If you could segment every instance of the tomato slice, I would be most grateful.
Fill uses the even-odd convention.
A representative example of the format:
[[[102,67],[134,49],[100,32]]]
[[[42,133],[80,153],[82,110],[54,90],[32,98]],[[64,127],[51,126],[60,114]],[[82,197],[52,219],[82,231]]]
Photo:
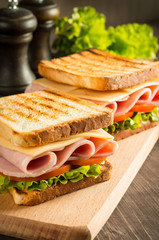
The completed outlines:
[[[58,169],[55,170],[45,174],[35,177],[20,178],[18,177],[10,176],[10,179],[14,181],[38,181],[50,178],[62,174],[71,170],[71,165],[67,164],[68,165],[64,165]],[[0,173],[1,175],[5,176],[4,174]]]
[[[28,177],[22,178],[20,177],[10,176],[10,179],[14,181],[24,181],[28,182],[33,181],[38,181],[51,178],[52,177],[57,176],[66,172],[70,171],[72,167],[72,165],[89,165],[98,164],[104,161],[106,161],[106,157],[97,157],[99,158],[94,158],[86,159],[71,161],[67,161],[67,164],[65,164],[61,167],[60,168],[45,174],[35,177]],[[0,173],[0,175],[1,175],[5,177],[6,176],[2,173]]]
[[[141,104],[137,104],[135,105],[131,108],[130,112],[149,112],[153,111],[153,110],[155,107],[155,105],[151,104],[147,104],[139,105]]]
[[[155,96],[155,97],[159,97],[159,92],[158,90]]]
[[[67,163],[73,165],[89,165],[98,164],[104,161],[106,161],[106,157],[98,157],[96,158],[85,159],[77,160],[68,161]]]
[[[126,114],[114,117],[114,122],[119,122],[124,120],[129,117],[132,117],[134,112],[131,111],[131,112],[126,113]]]
[[[111,143],[107,144],[98,151],[97,153],[100,154],[108,152],[108,153],[113,151],[114,147],[114,143],[112,142],[113,143],[109,142]]]

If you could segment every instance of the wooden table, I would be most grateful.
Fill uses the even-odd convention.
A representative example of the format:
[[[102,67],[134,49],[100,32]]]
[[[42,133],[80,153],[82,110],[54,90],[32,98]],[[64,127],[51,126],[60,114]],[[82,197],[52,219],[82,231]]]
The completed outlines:
[[[159,240],[159,183],[158,185],[159,180],[158,175],[159,177],[159,139],[158,141],[134,180],[130,186],[126,193],[109,219],[97,236],[94,240]]]
[[[126,193],[109,219],[94,240],[128,240],[132,239],[148,240],[159,240],[159,233],[158,226],[159,218],[158,199],[159,201],[158,174],[159,143],[159,139],[158,141],[134,180]],[[9,240],[13,240],[17,238],[14,238],[0,235],[0,239]]]

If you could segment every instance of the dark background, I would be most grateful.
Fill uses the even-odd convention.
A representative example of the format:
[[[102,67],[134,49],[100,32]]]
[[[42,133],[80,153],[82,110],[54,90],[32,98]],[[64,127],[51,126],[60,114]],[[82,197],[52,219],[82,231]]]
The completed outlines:
[[[98,12],[103,13],[106,15],[107,21],[107,26],[110,25],[116,26],[117,25],[126,23],[130,22],[149,23],[159,22],[159,0],[55,0],[54,2],[58,4],[61,10],[61,16],[66,15],[70,16],[72,12],[72,8],[76,6],[92,6],[96,8]],[[4,7],[7,6],[7,0],[0,0],[0,7]]]

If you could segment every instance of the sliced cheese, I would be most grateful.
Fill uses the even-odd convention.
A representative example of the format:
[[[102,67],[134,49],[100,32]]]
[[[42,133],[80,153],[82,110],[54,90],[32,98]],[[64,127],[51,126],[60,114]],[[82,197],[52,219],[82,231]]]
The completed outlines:
[[[42,86],[46,87],[50,89],[59,91],[60,90],[67,93],[71,91],[72,90],[77,89],[77,87],[65,84],[63,84],[56,82],[43,78],[35,80],[34,79],[33,83],[38,84]]]
[[[136,91],[145,87],[147,87],[153,85],[159,85],[159,77],[155,78],[154,78],[149,81],[139,84],[135,86],[119,90],[111,91],[98,91],[81,88],[75,87],[69,85],[53,82],[55,81],[48,80],[43,78],[34,81],[35,84],[38,84],[53,90],[57,90],[66,92],[72,95],[80,98],[100,101],[105,102],[112,102],[117,101],[125,97],[126,97]]]
[[[45,152],[52,150],[56,150],[62,148],[71,144],[78,141],[78,140],[83,139],[83,138],[88,139],[91,137],[99,138],[104,139],[113,139],[113,136],[112,136],[102,129],[97,129],[99,130],[92,130],[92,131],[74,135],[59,141],[51,143],[46,145],[34,147],[23,147],[17,146],[12,143],[6,139],[1,136],[0,137],[0,145],[9,149],[17,151],[34,157]]]

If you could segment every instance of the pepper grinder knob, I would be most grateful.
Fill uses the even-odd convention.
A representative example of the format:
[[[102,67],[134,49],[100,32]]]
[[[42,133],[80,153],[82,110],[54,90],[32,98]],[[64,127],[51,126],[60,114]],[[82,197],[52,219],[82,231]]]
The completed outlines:
[[[13,9],[17,8],[19,2],[17,1],[19,0],[8,0],[8,7],[9,9]]]
[[[32,39],[32,32],[36,29],[37,25],[37,21],[35,17],[32,12],[26,9],[18,7],[18,0],[8,0],[8,8],[0,8],[0,69],[0,95],[4,96],[24,92],[25,88],[36,78],[32,71],[29,65],[28,54],[28,50],[29,44]]]

